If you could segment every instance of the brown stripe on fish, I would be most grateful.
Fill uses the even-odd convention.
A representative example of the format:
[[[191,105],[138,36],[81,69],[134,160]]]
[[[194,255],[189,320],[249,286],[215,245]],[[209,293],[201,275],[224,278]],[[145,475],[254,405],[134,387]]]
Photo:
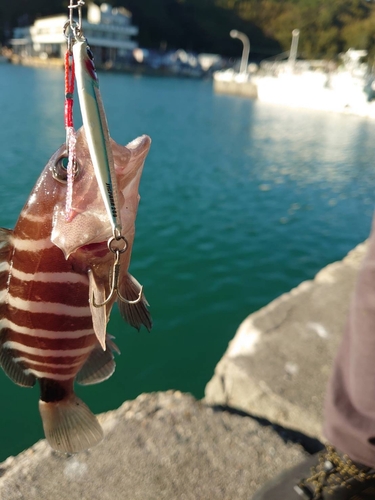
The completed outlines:
[[[30,297],[30,290],[28,286],[25,286],[25,280],[29,283],[32,288],[32,294],[35,299],[33,303],[37,302],[48,303],[55,303],[54,299],[58,298],[60,304],[67,306],[75,306],[75,308],[82,308],[88,306],[89,298],[88,280],[85,284],[81,282],[71,283],[64,281],[67,273],[58,273],[60,280],[56,282],[40,281],[29,279],[34,275],[28,274],[26,280],[24,278],[27,273],[20,273],[16,270],[12,270],[12,281],[11,298],[16,299],[28,300]],[[50,278],[51,273],[47,273],[46,279]],[[0,273],[0,290],[1,288],[1,275]],[[14,304],[10,300],[10,306]],[[76,314],[72,308],[72,314]],[[83,314],[87,315],[87,311]],[[41,273],[39,273],[41,279]]]
[[[3,303],[0,303],[0,339],[1,341],[4,337],[5,327],[5,321],[6,321],[5,317],[7,310],[7,305],[5,302],[1,302]],[[0,347],[1,349],[1,345]]]
[[[46,238],[50,237],[51,233],[51,217],[49,211],[43,216],[37,215],[33,215],[23,210],[21,213],[17,223],[17,234],[20,238],[33,240],[35,239]]]
[[[75,367],[74,371],[77,372],[77,368],[84,363],[91,352],[93,348],[90,346],[83,347],[79,349],[72,349],[68,351],[62,351],[42,349],[28,346],[12,341],[7,341],[2,344],[1,350],[7,356],[13,359],[22,366],[28,367],[30,363],[44,364],[49,367],[49,371],[55,367]],[[34,361],[34,357],[43,360],[41,361]],[[64,352],[65,357],[61,357]],[[66,361],[65,364],[61,362]]]
[[[8,347],[8,349],[14,359],[15,362],[33,362],[41,364],[48,364],[52,366],[65,366],[63,365],[72,366],[72,365],[79,366],[82,362],[82,357],[88,355],[86,351],[82,354],[76,356],[72,355],[68,356],[63,356],[63,354],[60,350],[57,355],[53,356],[49,355],[50,356],[43,355],[33,354],[29,352],[26,353],[16,348],[12,348],[12,349]],[[15,343],[11,344],[11,345],[15,346]]]
[[[82,330],[78,330],[70,329],[67,331],[57,332],[53,330],[47,330],[24,327],[18,325],[10,320],[3,318],[0,322],[0,327],[8,332],[12,331],[19,334],[29,335],[33,335],[37,334],[37,338],[45,338],[65,340],[67,338],[75,339],[88,336],[93,334],[93,330],[92,327]]]
[[[65,380],[74,379],[77,371],[77,366],[82,365],[82,356],[78,362],[62,365],[55,363],[50,363],[30,361],[26,356],[21,356],[17,358],[13,357],[13,362],[17,363],[23,371],[26,376],[31,374],[39,378],[48,377],[57,380]]]
[[[70,364],[66,363],[67,366],[71,366],[74,373],[72,377],[78,372],[77,368],[79,365],[84,363],[93,348],[92,346],[88,346],[77,349],[67,351],[63,351],[66,358],[61,358],[62,350],[56,350],[40,349],[36,347],[32,347],[13,341],[7,341],[2,344],[2,352],[9,358],[18,359],[22,358],[22,361],[18,364],[23,368],[28,368],[29,364],[28,359],[38,357],[43,360],[43,363],[47,363],[51,365],[48,369],[49,373],[54,371],[53,366],[57,365],[61,367],[61,362],[65,359],[70,360]],[[73,370],[73,364],[77,366]]]
[[[70,264],[66,262],[62,255],[61,250],[54,246],[43,249],[37,249],[35,246],[33,251],[32,247],[28,250],[15,247],[15,253],[13,261],[13,265],[16,270],[26,273],[30,273],[31,271],[44,273],[45,272],[66,272],[72,270]]]
[[[10,339],[2,339],[1,352],[0,350],[2,366],[5,371],[14,381],[20,385],[33,386],[33,377],[41,378],[46,376],[60,381],[73,380],[80,366],[82,366],[92,350],[94,346],[88,345],[67,351],[63,351],[65,358],[61,357],[62,350],[43,349],[44,346],[38,342],[36,347],[26,345],[25,342],[17,342],[15,338]],[[38,358],[37,362],[34,358]]]
[[[88,309],[87,316],[73,316],[62,314],[56,314],[44,312],[40,312],[24,311],[10,307],[7,317],[16,324],[22,327],[33,328],[33,327],[44,330],[50,330],[58,332],[68,332],[72,330],[84,330],[92,328],[92,323],[91,316]]]
[[[79,317],[89,316],[88,312],[90,310],[87,304],[81,307],[77,306],[68,305],[63,302],[41,302],[29,300],[24,300],[13,296],[13,293],[8,293],[8,305],[12,308],[22,311],[27,311],[31,313],[36,313],[55,314],[59,316],[69,316],[74,318]]]
[[[56,362],[56,358],[53,358],[53,362],[46,362],[44,358],[40,356],[40,360],[30,359],[33,356],[29,355],[27,356],[21,355],[17,357],[13,356],[14,362],[21,363],[27,362],[29,365],[33,365],[33,367],[54,367],[57,369],[61,369],[65,371],[70,370],[74,367],[79,366],[81,362],[81,357],[77,357],[75,361],[70,358],[64,358],[69,360],[69,362],[63,363]]]
[[[76,367],[72,367],[68,372],[62,373],[55,367],[51,368],[41,367],[33,367],[28,365],[28,366],[24,371],[25,375],[33,375],[39,379],[44,378],[48,378],[59,381],[65,381],[74,379],[77,370]]]
[[[76,356],[90,351],[93,346],[97,343],[94,333],[78,338],[69,338],[69,332],[66,332],[66,337],[62,339],[60,338],[44,338],[36,336],[37,331],[32,335],[21,334],[7,329],[4,335],[4,341],[3,348],[9,347],[12,348],[16,347],[19,350],[23,352],[29,352],[43,356],[45,351],[51,351],[51,354],[62,355],[62,354],[67,355],[71,354]],[[15,346],[12,344],[18,344]]]
[[[16,362],[21,364],[26,362],[28,367],[37,370],[42,370],[40,371],[52,369],[58,373],[65,374],[71,373],[76,371],[76,367],[81,364],[82,360],[65,364],[54,363],[40,362],[35,361],[31,360],[24,356],[20,356],[20,357],[12,359]]]

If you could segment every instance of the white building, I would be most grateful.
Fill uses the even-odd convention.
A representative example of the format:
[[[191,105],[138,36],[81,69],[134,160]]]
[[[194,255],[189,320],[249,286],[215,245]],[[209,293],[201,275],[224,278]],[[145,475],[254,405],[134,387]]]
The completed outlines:
[[[100,7],[94,4],[88,4],[87,19],[82,21],[82,29],[94,54],[96,64],[101,65],[105,64],[110,65],[125,61],[127,57],[139,44],[130,38],[138,34],[138,28],[131,24],[131,13],[122,7],[114,8],[104,3]],[[67,47],[67,41],[63,32],[63,28],[68,16],[60,15],[37,19],[31,27],[15,28],[14,37],[11,42],[14,53],[22,58],[38,57],[42,59],[55,58],[63,58]]]

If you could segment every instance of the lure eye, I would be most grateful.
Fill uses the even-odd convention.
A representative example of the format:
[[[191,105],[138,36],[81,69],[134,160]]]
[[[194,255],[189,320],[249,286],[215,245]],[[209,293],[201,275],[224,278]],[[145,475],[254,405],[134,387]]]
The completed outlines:
[[[53,167],[52,172],[53,178],[62,183],[66,183],[67,181],[68,174],[67,170],[68,166],[68,157],[64,155],[65,156],[62,156],[58,159]],[[76,177],[78,173],[78,167],[76,163],[76,165],[74,175],[74,177]]]

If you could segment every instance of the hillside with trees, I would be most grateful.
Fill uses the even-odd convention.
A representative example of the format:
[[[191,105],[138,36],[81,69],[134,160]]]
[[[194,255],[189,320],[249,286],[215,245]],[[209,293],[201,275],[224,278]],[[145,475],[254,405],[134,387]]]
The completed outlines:
[[[240,49],[239,42],[229,37],[229,30],[234,29],[245,32],[250,38],[253,58],[258,59],[266,58],[289,49],[291,38],[291,32],[295,27],[300,29],[300,55],[305,58],[331,58],[350,47],[358,49],[367,49],[372,57],[375,55],[375,3],[364,0],[188,0],[108,0],[114,6],[125,6],[133,15],[133,22],[141,28],[138,39],[140,46],[154,48],[182,48],[193,51],[219,53],[223,55],[238,55]],[[0,33],[3,44],[11,35],[11,31],[14,26],[31,24],[36,17],[67,12],[68,0],[18,0],[14,2],[0,0]]]
[[[299,48],[302,56],[309,59],[314,58],[329,58],[351,47],[358,49],[367,49],[371,55],[375,56],[375,4],[365,0],[288,0],[284,1],[272,0],[216,0],[215,4],[236,13],[241,19],[252,22],[263,30],[266,35],[278,41],[285,51],[289,47],[291,39],[291,32],[295,27],[301,31]]]

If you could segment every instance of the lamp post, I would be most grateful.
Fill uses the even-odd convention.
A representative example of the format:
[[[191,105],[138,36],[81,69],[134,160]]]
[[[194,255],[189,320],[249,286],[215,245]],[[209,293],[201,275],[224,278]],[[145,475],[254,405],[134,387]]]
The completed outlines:
[[[298,47],[300,31],[298,29],[294,29],[292,32],[292,39],[289,57],[288,61],[291,69],[293,70],[296,62]]]
[[[249,38],[243,33],[236,30],[231,30],[229,35],[233,38],[237,38],[242,41],[243,45],[243,49],[240,68],[240,73],[242,73],[247,74],[248,62],[249,55],[250,51],[250,45]]]

